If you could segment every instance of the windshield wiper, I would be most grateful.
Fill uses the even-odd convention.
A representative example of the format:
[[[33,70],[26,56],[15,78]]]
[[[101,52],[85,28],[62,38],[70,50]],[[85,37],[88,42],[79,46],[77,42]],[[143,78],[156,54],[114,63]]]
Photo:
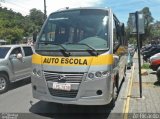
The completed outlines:
[[[89,51],[94,51],[94,53],[97,57],[99,54],[96,49],[89,45],[84,43],[65,43],[67,44],[80,45],[84,45],[90,48],[91,50]]]
[[[62,45],[60,44],[54,43],[51,41],[47,41],[43,42],[38,42],[38,44],[43,44],[48,45],[49,44],[53,45],[57,45],[61,47],[63,49],[59,50],[63,53],[65,53],[65,55],[70,56],[70,52],[68,52],[66,48]]]

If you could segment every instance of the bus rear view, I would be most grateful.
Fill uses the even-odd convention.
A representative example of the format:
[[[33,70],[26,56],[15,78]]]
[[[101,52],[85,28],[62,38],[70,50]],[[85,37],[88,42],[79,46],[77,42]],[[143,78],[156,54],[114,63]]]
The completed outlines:
[[[118,84],[120,78],[123,77],[124,73],[119,71],[119,65],[120,58],[114,55],[114,45],[118,49],[122,43],[122,37],[121,33],[117,33],[122,31],[118,30],[116,32],[119,37],[115,36],[121,40],[119,41],[116,39],[114,42],[114,27],[118,29],[120,28],[119,21],[115,17],[110,9],[81,8],[77,9],[68,9],[52,13],[47,19],[43,26],[39,36],[36,42],[35,49],[36,53],[32,57],[32,87],[33,97],[45,101],[66,104],[89,105],[104,105],[110,103],[112,99],[114,99],[117,94]],[[125,71],[125,60],[123,66],[121,63],[122,70]]]

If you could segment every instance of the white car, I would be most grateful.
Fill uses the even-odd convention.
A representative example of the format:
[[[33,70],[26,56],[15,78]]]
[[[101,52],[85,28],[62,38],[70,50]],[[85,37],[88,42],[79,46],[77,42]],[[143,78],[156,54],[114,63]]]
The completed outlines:
[[[158,67],[160,67],[160,53],[158,53],[150,57],[149,61],[150,63],[150,67],[153,71],[157,71]]]
[[[151,56],[149,61],[160,59],[160,53],[158,53],[156,54],[152,56]]]

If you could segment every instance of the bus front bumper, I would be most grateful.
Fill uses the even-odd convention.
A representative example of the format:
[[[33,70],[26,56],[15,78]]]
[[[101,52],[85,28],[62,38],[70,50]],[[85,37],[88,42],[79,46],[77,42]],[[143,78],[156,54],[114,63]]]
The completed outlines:
[[[105,105],[110,103],[112,99],[112,98],[109,100],[105,100],[105,98],[101,97],[103,96],[91,97],[82,97],[78,99],[74,100],[71,100],[67,99],[69,100],[56,99],[51,96],[50,96],[46,94],[46,95],[38,93],[33,91],[33,97],[40,100],[48,102],[51,102],[63,104],[67,104],[80,105]]]
[[[73,96],[75,92],[71,92],[65,91],[64,92],[60,90],[57,91],[52,93],[51,91],[51,87],[49,83],[43,80],[39,79],[35,79],[35,81],[32,77],[32,89],[33,97],[37,99],[49,102],[59,103],[63,104],[67,104],[84,105],[105,105],[110,103],[112,99],[112,88],[110,84],[111,84],[110,80],[103,79],[99,80],[92,81],[86,82],[82,82],[81,84],[77,85],[78,84],[73,84],[73,87],[72,87],[75,91],[77,88],[77,92],[74,98],[69,96]],[[53,95],[56,93],[57,95],[62,92],[63,92],[62,95],[58,96]]]

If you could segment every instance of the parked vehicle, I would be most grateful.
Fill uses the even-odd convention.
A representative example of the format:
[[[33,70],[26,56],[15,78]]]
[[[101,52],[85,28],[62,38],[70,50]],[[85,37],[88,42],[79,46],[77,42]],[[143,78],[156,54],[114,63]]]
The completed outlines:
[[[157,49],[157,47],[155,46],[153,46],[148,49],[143,51],[142,54],[142,55],[146,55],[151,52]]]
[[[34,51],[32,47],[33,46],[25,45],[3,45],[1,46],[0,47],[0,93],[3,93],[7,91],[9,87],[10,83],[15,82],[20,80],[31,76],[31,65],[32,67],[31,60],[31,55],[32,55]]]
[[[160,83],[160,66],[159,66],[156,73],[157,79]]]
[[[154,71],[156,71],[160,65],[160,53],[158,53],[156,54],[151,57],[150,58],[149,63],[150,61],[150,68]]]
[[[128,47],[128,51],[129,51],[131,56],[133,56],[135,52],[135,48],[136,49],[134,44],[129,44]]]
[[[152,46],[153,45],[146,45],[144,46],[143,46],[141,50],[141,54],[143,55],[145,51],[149,50]]]
[[[127,64],[127,69],[131,69],[131,68],[133,64],[133,58],[130,51],[129,53],[128,51]]]
[[[158,53],[160,53],[160,47],[156,47],[156,49],[150,50],[152,51],[145,53],[147,54],[143,55],[143,59],[146,61],[152,56]]]

